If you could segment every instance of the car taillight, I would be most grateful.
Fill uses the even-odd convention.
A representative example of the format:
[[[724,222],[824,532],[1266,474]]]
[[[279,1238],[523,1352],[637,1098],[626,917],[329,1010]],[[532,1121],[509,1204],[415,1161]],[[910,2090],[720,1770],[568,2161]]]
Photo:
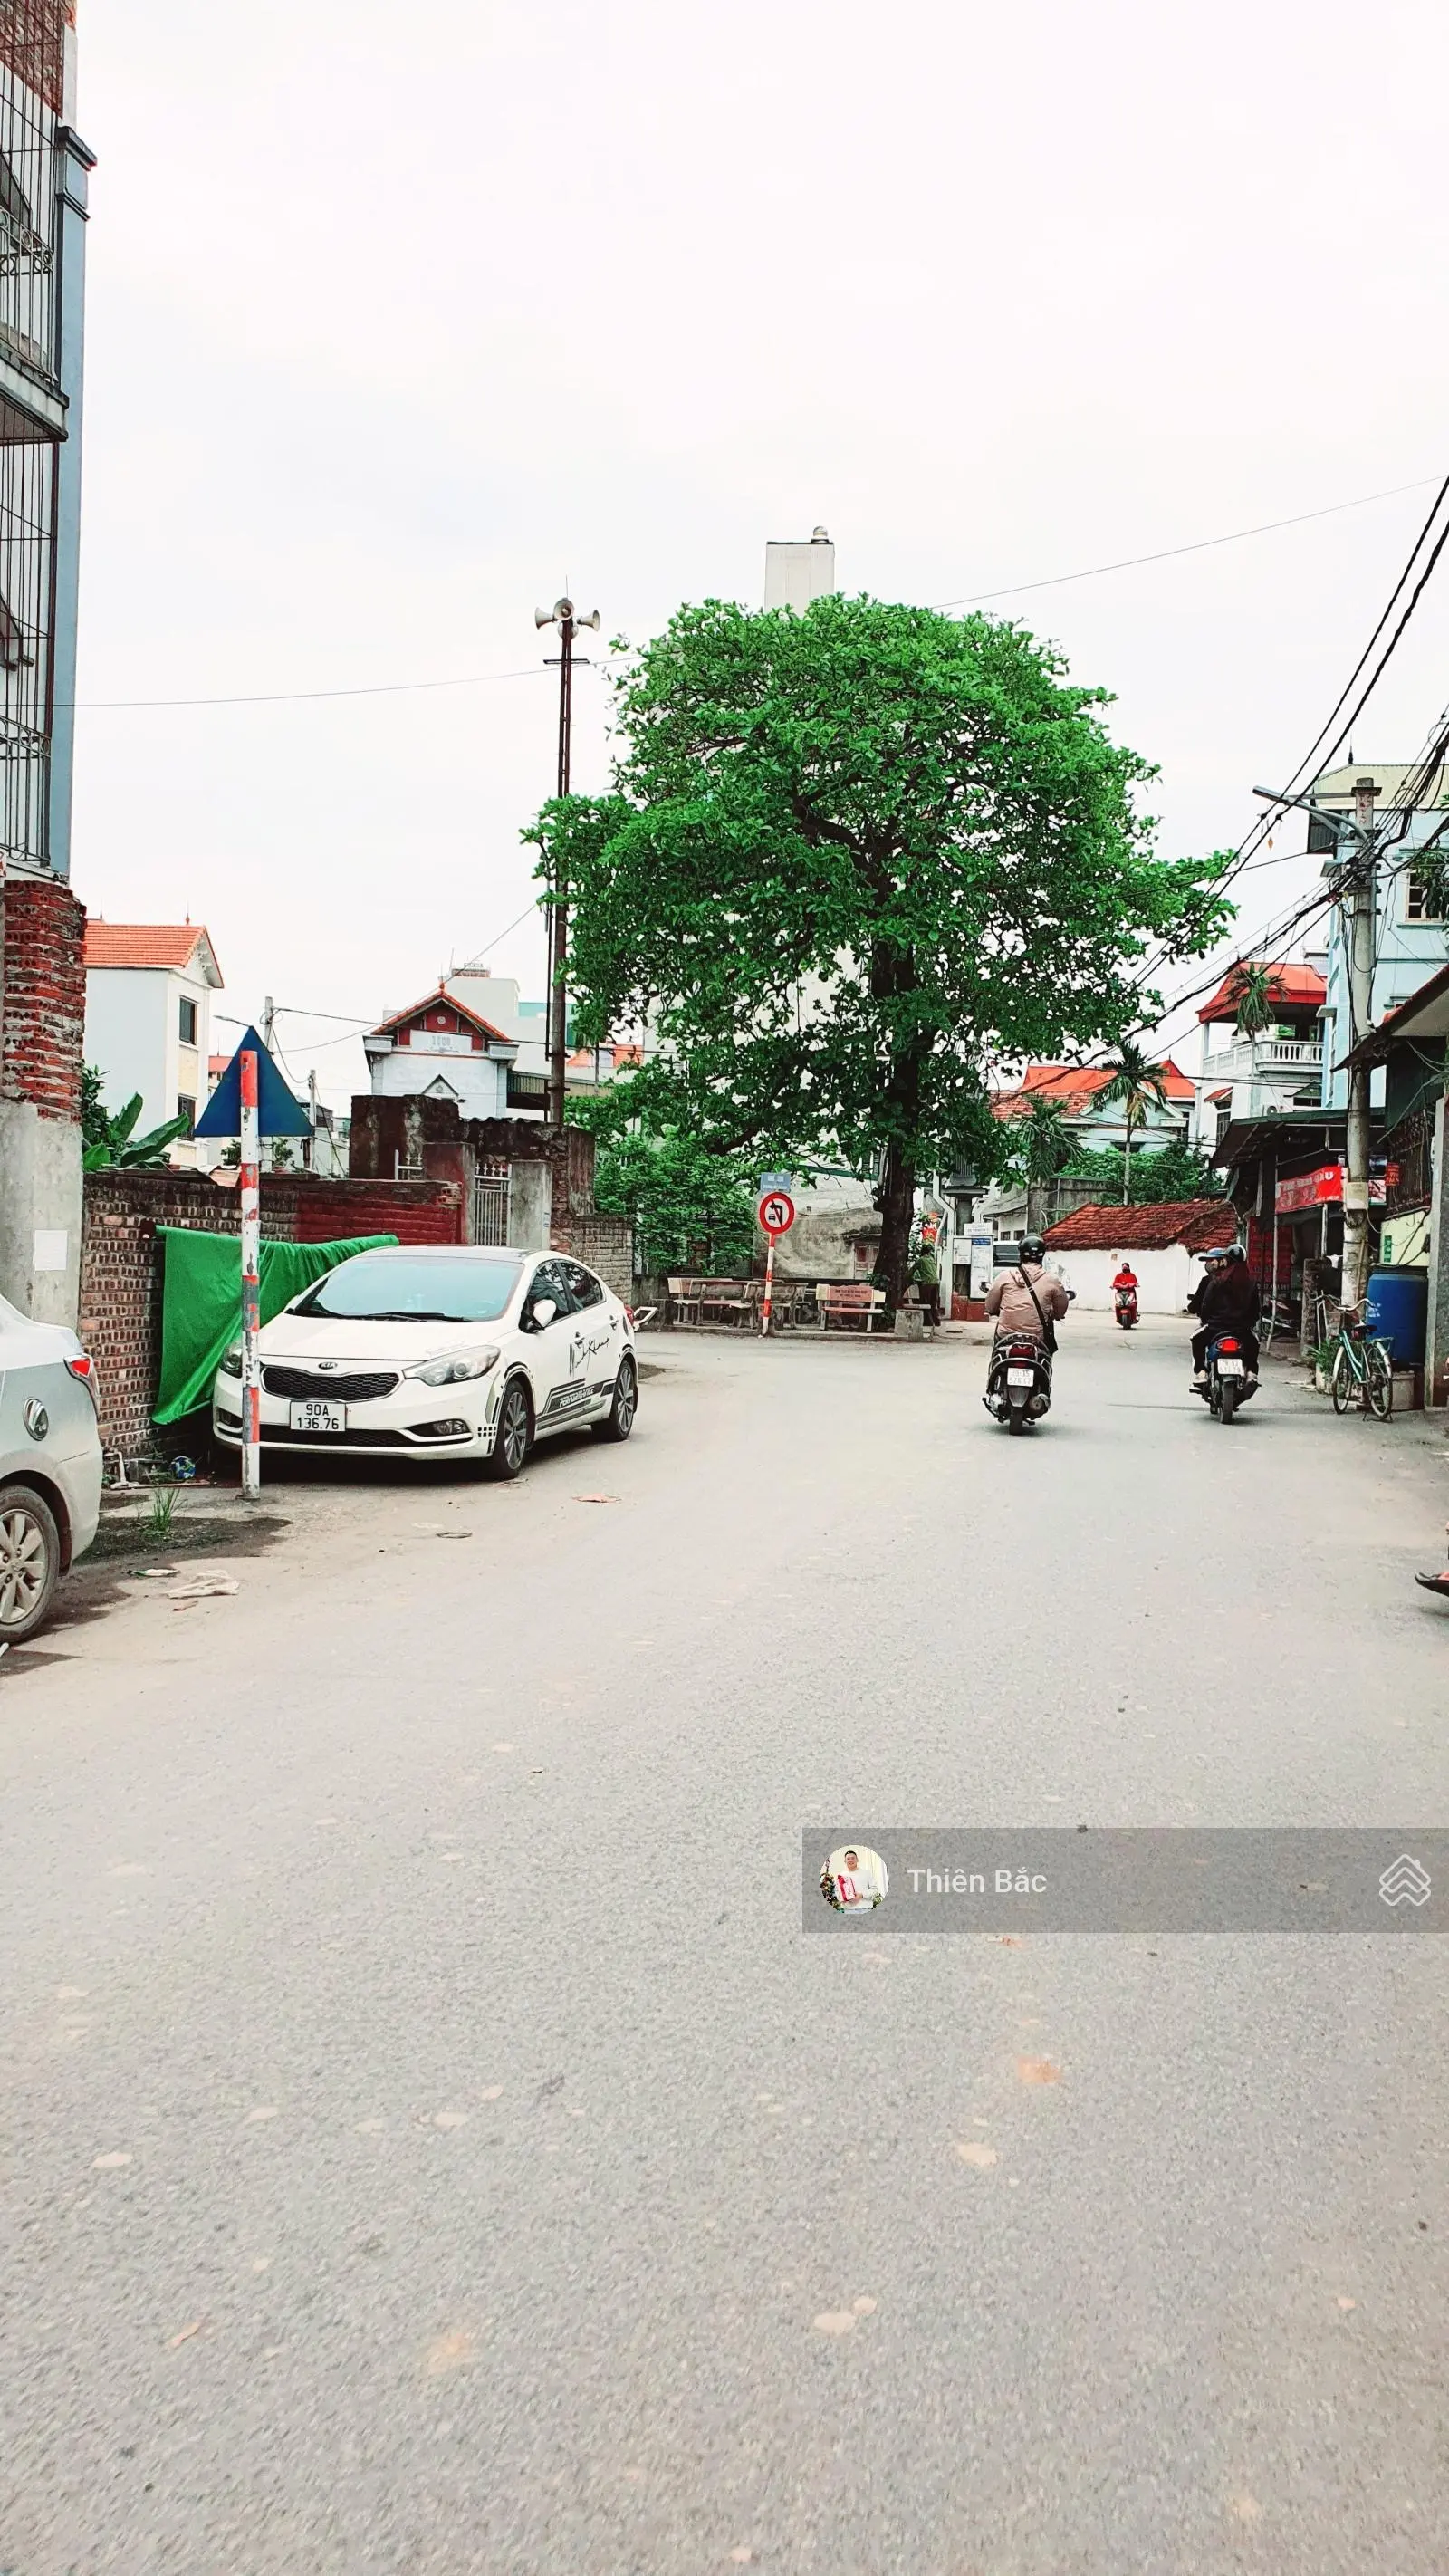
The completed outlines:
[[[626,1322],[631,1330],[634,1328],[634,1313],[632,1309],[626,1305],[623,1309]]]
[[[71,1375],[85,1384],[94,1404],[98,1405],[98,1394],[96,1374],[93,1359],[87,1352],[65,1358],[65,1366]]]

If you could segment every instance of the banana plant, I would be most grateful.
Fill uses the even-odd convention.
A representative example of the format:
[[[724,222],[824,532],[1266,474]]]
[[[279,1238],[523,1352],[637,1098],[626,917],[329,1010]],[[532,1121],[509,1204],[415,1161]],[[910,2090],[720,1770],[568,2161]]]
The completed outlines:
[[[176,1117],[137,1138],[133,1133],[143,1105],[142,1094],[136,1093],[113,1115],[92,1110],[93,1125],[105,1119],[106,1135],[86,1146],[83,1153],[83,1170],[156,1168],[164,1165],[170,1145],[190,1132],[190,1121],[184,1117]]]

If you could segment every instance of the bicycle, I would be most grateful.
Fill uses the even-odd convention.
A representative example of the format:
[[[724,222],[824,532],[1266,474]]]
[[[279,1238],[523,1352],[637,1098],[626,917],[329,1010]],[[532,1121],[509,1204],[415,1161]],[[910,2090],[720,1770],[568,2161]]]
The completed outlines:
[[[1380,1338],[1367,1338],[1365,1324],[1343,1319],[1335,1341],[1330,1373],[1330,1388],[1336,1417],[1346,1413],[1354,1390],[1358,1392],[1360,1409],[1385,1422],[1391,1418],[1393,1385],[1391,1358],[1388,1343]]]

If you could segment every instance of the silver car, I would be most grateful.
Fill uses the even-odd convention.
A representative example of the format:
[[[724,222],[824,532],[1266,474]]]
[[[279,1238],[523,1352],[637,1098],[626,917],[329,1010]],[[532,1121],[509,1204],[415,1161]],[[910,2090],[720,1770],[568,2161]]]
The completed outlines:
[[[103,1466],[93,1363],[74,1333],[65,1327],[32,1322],[0,1296],[0,1646],[16,1645],[33,1634],[48,1613],[58,1579],[94,1540],[99,1516]]]

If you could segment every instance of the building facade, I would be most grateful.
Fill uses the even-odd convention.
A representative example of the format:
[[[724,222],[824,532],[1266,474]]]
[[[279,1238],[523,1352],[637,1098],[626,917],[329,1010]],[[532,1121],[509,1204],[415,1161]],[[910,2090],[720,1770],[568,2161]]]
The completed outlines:
[[[1445,824],[1449,798],[1449,773],[1440,772],[1425,802],[1404,818],[1402,835],[1392,826],[1382,842],[1376,871],[1377,915],[1370,1026],[1376,1026],[1405,1002],[1449,959],[1449,921],[1425,869],[1414,865],[1414,852]],[[1343,1060],[1367,1031],[1354,1029],[1350,1003],[1347,947],[1342,914],[1332,913],[1327,960],[1320,1104],[1338,1109],[1346,1106],[1349,1081]],[[1406,764],[1357,763],[1321,775],[1310,793],[1327,814],[1353,812],[1355,781],[1371,776],[1377,789],[1376,814],[1381,824],[1412,772]],[[1309,818],[1309,847],[1331,857],[1335,843],[1332,823]],[[1370,1093],[1376,1108],[1384,1102],[1384,1074],[1376,1067]],[[1448,831],[1438,854],[1449,856]]]
[[[180,1116],[191,1126],[210,1094],[211,998],[224,984],[208,932],[200,925],[119,925],[96,919],[86,927],[85,1062],[102,1075],[102,1105],[113,1114],[139,1093],[143,1104],[133,1133],[144,1134]],[[210,1157],[187,1138],[178,1139],[167,1157],[177,1167],[210,1166]]]
[[[94,159],[72,125],[75,73],[73,0],[0,0],[0,753],[0,942],[0,1293],[37,1318],[74,1322],[78,1306],[81,1211],[81,1040],[84,1012],[83,913],[69,891],[79,545],[86,182]]]
[[[1324,1058],[1323,1023],[1327,991],[1327,954],[1317,953],[1301,960],[1264,961],[1269,982],[1264,997],[1271,1015],[1263,1027],[1249,1031],[1240,1026],[1242,984],[1231,972],[1197,1013],[1202,1030],[1196,1140],[1211,1154],[1231,1123],[1321,1102]]]

